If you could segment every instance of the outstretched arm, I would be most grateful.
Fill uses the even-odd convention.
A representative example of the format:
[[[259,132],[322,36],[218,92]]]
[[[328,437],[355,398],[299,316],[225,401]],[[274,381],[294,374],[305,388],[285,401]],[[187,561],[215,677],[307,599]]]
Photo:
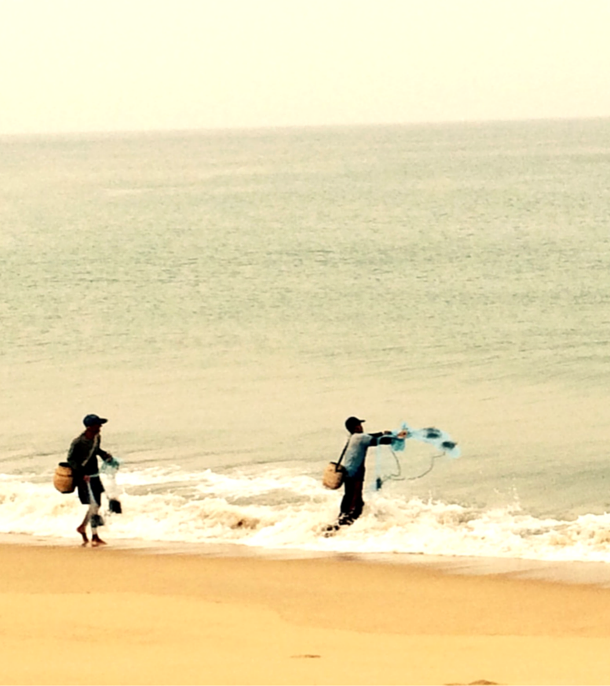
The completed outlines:
[[[407,430],[403,430],[395,435],[392,431],[387,431],[370,434],[373,438],[371,445],[373,446],[381,444],[391,444],[393,440],[397,438],[401,439],[405,438],[408,434]]]

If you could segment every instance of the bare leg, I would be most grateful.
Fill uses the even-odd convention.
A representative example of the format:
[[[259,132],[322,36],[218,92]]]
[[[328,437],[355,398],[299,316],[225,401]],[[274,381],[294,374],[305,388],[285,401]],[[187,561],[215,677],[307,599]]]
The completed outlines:
[[[83,541],[81,546],[85,546],[88,544],[89,540],[87,536],[86,530],[86,526],[89,520],[89,512],[87,512],[83,521],[77,528],[76,530],[82,537]]]
[[[97,530],[93,526],[93,517],[99,513],[99,504],[94,500],[88,504],[89,506],[82,522],[77,528],[77,532],[81,534],[83,540],[82,545],[86,546],[89,542],[86,531],[87,526],[91,521],[92,537],[92,545],[95,545],[95,541],[100,540],[97,534]]]
[[[89,513],[92,537],[92,547],[98,547],[107,544],[98,536],[98,526],[103,524],[103,519],[99,515],[100,504],[95,501],[90,504]]]

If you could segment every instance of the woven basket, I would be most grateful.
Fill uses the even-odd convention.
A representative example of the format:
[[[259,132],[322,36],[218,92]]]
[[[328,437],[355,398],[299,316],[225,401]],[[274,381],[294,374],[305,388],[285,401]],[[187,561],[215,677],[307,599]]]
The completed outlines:
[[[56,489],[62,493],[70,493],[74,492],[76,486],[72,469],[68,463],[63,462],[56,467],[53,479],[53,484]]]
[[[343,466],[335,462],[330,462],[326,467],[323,474],[322,482],[325,487],[334,490],[340,488],[343,483],[346,471]]]

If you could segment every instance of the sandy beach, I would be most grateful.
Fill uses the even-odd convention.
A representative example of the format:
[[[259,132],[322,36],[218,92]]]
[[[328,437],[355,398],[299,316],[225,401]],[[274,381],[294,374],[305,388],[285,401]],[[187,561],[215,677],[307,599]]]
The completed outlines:
[[[460,575],[421,565],[374,563],[348,558],[267,559],[243,556],[228,557],[153,553],[149,551],[15,545],[0,545],[2,584],[0,612],[0,684],[605,684],[610,683],[610,590],[594,585],[568,584],[521,578],[514,574]]]

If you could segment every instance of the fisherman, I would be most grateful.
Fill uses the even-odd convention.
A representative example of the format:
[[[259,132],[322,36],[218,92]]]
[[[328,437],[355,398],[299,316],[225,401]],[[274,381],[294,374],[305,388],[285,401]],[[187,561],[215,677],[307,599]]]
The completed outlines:
[[[91,545],[95,547],[105,545],[105,541],[100,538],[97,530],[99,526],[103,525],[103,520],[99,513],[101,502],[101,495],[104,491],[104,487],[100,478],[97,458],[98,454],[106,463],[117,464],[111,454],[101,449],[100,444],[101,438],[100,434],[101,428],[108,420],[95,414],[87,414],[83,420],[85,431],[72,441],[68,454],[67,461],[72,468],[80,502],[89,506],[83,520],[76,530],[82,537],[84,547],[88,544],[87,525],[91,526]]]
[[[382,444],[391,444],[394,439],[404,439],[408,433],[405,429],[396,434],[391,431],[387,431],[376,433],[365,433],[362,425],[365,420],[351,415],[345,422],[345,426],[350,435],[343,456],[343,466],[346,470],[344,481],[345,491],[340,507],[340,514],[336,525],[331,525],[335,530],[339,526],[351,525],[361,515],[364,504],[362,495],[365,475],[365,460],[368,448]]]

